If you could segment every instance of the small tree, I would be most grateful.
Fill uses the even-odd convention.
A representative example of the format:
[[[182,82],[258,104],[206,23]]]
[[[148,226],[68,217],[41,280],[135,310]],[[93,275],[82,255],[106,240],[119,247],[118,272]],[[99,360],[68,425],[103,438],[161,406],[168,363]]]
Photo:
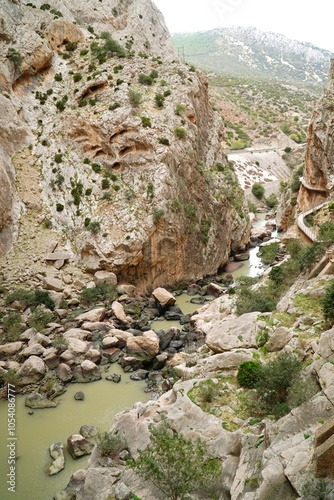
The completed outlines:
[[[142,97],[140,93],[131,90],[128,92],[128,96],[130,104],[134,107],[138,107],[141,103],[142,101]]]
[[[264,187],[259,183],[254,183],[252,187],[252,193],[255,197],[259,199],[259,200],[263,198],[265,191]]]
[[[186,498],[188,494],[199,489],[206,489],[218,478],[222,471],[221,462],[216,458],[207,454],[206,444],[198,438],[196,442],[186,439],[184,436],[173,431],[169,424],[165,423],[163,425],[155,426],[150,425],[151,439],[151,444],[144,450],[139,450],[139,457],[131,463],[131,467],[143,478],[150,481],[171,500],[182,500]]]

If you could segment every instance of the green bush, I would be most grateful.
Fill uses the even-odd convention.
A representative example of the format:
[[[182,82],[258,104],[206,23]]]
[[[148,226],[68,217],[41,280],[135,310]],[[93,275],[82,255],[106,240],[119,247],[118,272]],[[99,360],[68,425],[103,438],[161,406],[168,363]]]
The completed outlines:
[[[81,293],[80,298],[81,301],[87,304],[93,304],[99,302],[111,302],[117,298],[116,286],[112,285],[108,285],[104,282],[99,284],[94,288],[84,288]]]
[[[239,141],[233,141],[231,144],[231,149],[238,150],[245,149],[246,145],[243,141],[237,140]]]
[[[148,117],[141,117],[141,119],[143,127],[150,127],[152,126],[151,119]]]
[[[257,213],[257,206],[253,203],[249,201],[248,204],[248,208],[250,213],[251,212],[255,214]]]
[[[259,183],[254,183],[251,190],[253,195],[260,200],[263,198],[265,191],[264,187]]]
[[[77,44],[78,46],[77,42],[74,42],[70,41],[66,43],[65,47],[66,51],[75,51],[77,48]]]
[[[56,154],[54,157],[54,161],[59,164],[60,163],[61,163],[63,158],[62,154]]]
[[[95,170],[93,171],[97,173],[101,172],[101,166],[98,164],[96,163],[94,163],[91,165],[93,170]]]
[[[217,396],[219,392],[219,389],[218,384],[216,384],[211,380],[210,379],[200,383],[197,387],[197,396],[205,403],[211,403]]]
[[[261,259],[264,264],[270,264],[275,260],[277,253],[279,245],[278,241],[277,243],[271,243],[270,245],[262,246],[261,246],[259,250],[258,255],[260,255]]]
[[[158,94],[155,94],[155,103],[157,107],[163,107],[165,99],[164,95],[160,93],[156,93]]]
[[[333,325],[334,323],[334,280],[332,280],[326,288],[326,290],[321,302],[322,306],[322,308],[325,319],[329,325]]]
[[[293,353],[284,352],[279,354],[276,358],[261,367],[260,377],[255,386],[257,397],[259,403],[258,408],[266,414],[273,414],[278,418],[290,411],[287,402],[289,394],[289,390],[299,378],[302,367],[302,363]]]
[[[3,328],[2,339],[6,342],[10,342],[15,341],[19,339],[19,335],[23,332],[25,328],[23,322],[22,324],[21,315],[16,311],[9,311],[7,315],[3,319]]]
[[[28,323],[31,328],[35,328],[38,331],[42,331],[47,325],[49,323],[53,320],[53,315],[50,313],[39,307],[37,307],[29,318]]]
[[[254,388],[259,379],[261,371],[261,363],[254,361],[249,361],[247,362],[242,362],[239,366],[237,375],[237,379],[239,383],[242,387],[250,388]]]
[[[96,441],[97,446],[100,451],[102,456],[106,457],[110,457],[114,459],[124,450],[127,449],[127,444],[126,439],[121,437],[118,435],[107,432],[103,432],[98,434]]]
[[[14,301],[18,301],[24,304],[24,306],[34,308],[39,305],[42,304],[46,305],[49,309],[53,310],[55,308],[55,304],[52,298],[50,297],[49,292],[40,289],[30,290],[21,289],[17,289],[17,290],[9,294],[6,299],[6,303],[9,304],[13,303]]]
[[[187,133],[185,129],[180,127],[175,127],[174,129],[174,133],[178,138],[182,139],[186,137]]]
[[[181,434],[176,433],[168,423],[157,426],[150,425],[149,429],[151,433],[151,444],[144,450],[138,450],[139,457],[131,462],[130,466],[135,470],[138,475],[151,482],[168,498],[172,500],[181,500],[187,498],[189,494],[198,490],[208,498],[206,494],[211,485],[220,478],[222,469],[220,460],[208,454],[206,446],[203,440],[192,441],[187,439]]]
[[[269,312],[273,311],[276,307],[278,300],[278,298],[274,296],[270,288],[268,287],[263,287],[260,289],[252,291],[250,288],[244,285],[238,291],[239,295],[236,301],[236,311],[238,315],[244,314],[245,313],[257,311],[262,312]]]
[[[108,109],[111,111],[113,111],[122,106],[121,105],[119,102],[115,102],[114,104],[110,105]]]
[[[101,185],[102,189],[108,189],[110,187],[110,183],[109,179],[104,178],[103,180],[102,178],[102,182]]]
[[[142,84],[150,86],[153,82],[153,78],[152,80],[151,76],[143,74],[140,74],[138,77],[138,82]]]
[[[153,218],[155,223],[157,223],[165,214],[164,210],[153,207],[152,212]]]
[[[291,147],[286,147],[284,150],[285,153],[290,153],[291,151]]]
[[[89,231],[94,234],[97,234],[101,229],[101,227],[100,222],[96,221],[92,221],[94,222],[88,222],[90,223],[86,226]]]
[[[90,47],[93,55],[97,58],[100,63],[101,64],[107,60],[107,59],[115,56],[120,57],[125,57],[126,53],[123,47],[116,41],[112,37],[110,33],[106,32],[102,32],[100,36],[101,39],[104,40],[104,44],[100,45],[96,42],[92,42]]]
[[[140,93],[131,90],[128,92],[128,96],[130,104],[134,107],[139,107],[142,101],[142,97]]]
[[[186,108],[185,106],[180,104],[176,104],[175,109],[175,114],[177,115],[181,115],[184,111],[185,113]]]
[[[64,205],[60,204],[61,203],[56,203],[56,208],[57,212],[60,212],[64,210]]]
[[[278,203],[278,202],[277,198],[275,194],[270,194],[269,197],[266,198],[265,201],[268,207],[271,208],[275,207]]]
[[[168,139],[163,137],[160,137],[158,140],[159,144],[162,144],[168,146],[170,145],[170,143]]]

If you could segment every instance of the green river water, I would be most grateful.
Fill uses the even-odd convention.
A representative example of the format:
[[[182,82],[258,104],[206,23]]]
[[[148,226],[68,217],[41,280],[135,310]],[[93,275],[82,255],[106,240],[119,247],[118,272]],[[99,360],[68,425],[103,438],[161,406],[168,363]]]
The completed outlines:
[[[15,442],[8,434],[7,416],[8,410],[8,402],[0,399],[0,500],[51,500],[56,491],[64,489],[74,471],[85,467],[88,461],[87,456],[74,460],[68,453],[66,449],[66,440],[71,434],[78,433],[81,425],[94,425],[101,431],[108,430],[115,414],[127,408],[131,408],[136,401],[148,401],[149,395],[144,392],[144,381],[137,382],[130,380],[130,374],[124,373],[119,364],[113,363],[103,376],[113,373],[121,373],[122,381],[118,384],[103,379],[96,382],[85,384],[68,384],[66,393],[56,398],[59,403],[57,408],[34,410],[33,415],[29,415],[30,409],[24,406],[25,396],[16,396],[16,404],[15,453],[17,458],[15,464],[15,493],[8,490],[9,484],[7,484],[9,469],[10,448],[6,445]],[[45,471],[51,462],[48,450],[49,446],[56,441],[60,441],[64,444],[66,461],[65,469],[55,476],[48,476]],[[255,276],[261,273],[263,268],[260,260],[257,256],[258,248],[250,249],[250,260],[241,263],[240,267],[232,273],[235,278],[242,275]],[[192,313],[202,306],[190,303],[191,296],[182,293],[177,299],[176,305],[180,307],[184,314]],[[180,327],[179,321],[170,321],[163,320],[152,322],[151,326],[153,330],[167,329],[173,326]],[[82,390],[86,396],[84,401],[74,401],[74,393]],[[258,226],[264,224],[264,214],[260,214],[261,220],[254,225]]]

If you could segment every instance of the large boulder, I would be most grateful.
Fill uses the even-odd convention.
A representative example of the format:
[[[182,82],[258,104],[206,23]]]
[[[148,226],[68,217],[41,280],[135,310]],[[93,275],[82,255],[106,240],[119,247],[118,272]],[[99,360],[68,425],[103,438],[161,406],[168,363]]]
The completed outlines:
[[[121,303],[117,301],[114,301],[112,304],[111,308],[113,313],[117,320],[118,320],[122,323],[128,324],[126,323],[132,323],[132,319],[128,316],[126,315],[123,307]]]
[[[257,330],[257,318],[259,314],[258,312],[245,313],[239,317],[232,317],[218,321],[214,319],[201,327],[204,331],[205,335],[205,343],[214,353],[220,353],[234,349],[243,348],[256,348],[257,344],[256,340]]]
[[[21,350],[23,346],[23,342],[19,341],[15,341],[17,342],[12,342],[2,345],[0,345],[0,356],[11,356],[16,354]]]
[[[154,297],[156,305],[158,309],[160,314],[162,314],[171,306],[175,304],[176,300],[174,296],[169,292],[165,289],[161,287],[157,287],[152,293],[153,298]]]
[[[128,338],[126,346],[127,353],[131,356],[135,356],[144,361],[151,361],[159,352],[159,338],[157,334],[152,330],[146,332],[141,336],[133,337]]]
[[[89,360],[84,360],[79,366],[75,367],[74,372],[73,370],[75,380],[78,382],[90,382],[94,381],[99,380],[102,378],[100,371],[97,365],[91,361]]]
[[[25,402],[25,406],[29,407],[30,408],[35,409],[52,408],[57,407],[57,403],[46,398],[46,396],[41,394],[37,392],[33,392],[27,396]]]
[[[100,271],[95,272],[94,276],[94,280],[97,285],[102,283],[106,283],[108,285],[116,286],[117,284],[117,277],[114,273],[100,270]]]
[[[79,434],[74,434],[70,436],[69,436],[67,440],[67,442],[68,450],[72,457],[75,459],[81,456],[91,454],[94,447],[94,444],[88,441],[86,438]]]
[[[266,343],[266,346],[269,352],[273,352],[278,351],[282,349],[289,343],[292,338],[293,334],[290,330],[282,326],[281,326],[277,328],[276,328]]]
[[[47,469],[47,473],[50,475],[58,474],[57,473],[64,469],[65,465],[64,447],[62,443],[61,442],[57,442],[50,445],[50,446],[49,450],[50,454],[53,459],[53,461],[49,468]]]
[[[90,334],[90,332],[82,329],[76,328],[71,328],[64,333],[64,337],[68,339],[71,338],[75,338],[81,340],[85,340]]]
[[[103,307],[99,308],[96,308],[79,315],[76,317],[76,321],[81,322],[87,321],[90,322],[99,322],[104,318],[106,311],[107,310]]]
[[[38,382],[44,377],[48,370],[47,366],[43,360],[36,356],[31,356],[24,362],[19,371],[18,374],[20,378],[19,385],[24,385]]]

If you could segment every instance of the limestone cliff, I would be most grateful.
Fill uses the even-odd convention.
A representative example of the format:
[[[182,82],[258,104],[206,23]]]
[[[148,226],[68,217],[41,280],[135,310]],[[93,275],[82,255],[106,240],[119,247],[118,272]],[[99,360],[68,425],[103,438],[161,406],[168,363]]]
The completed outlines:
[[[111,269],[123,279],[135,282],[143,288],[190,279],[213,273],[227,262],[229,254],[249,241],[249,223],[243,194],[221,149],[222,125],[209,104],[205,75],[176,60],[170,37],[161,14],[150,0],[96,1],[80,2],[76,0],[54,1],[51,6],[40,1],[15,3],[5,0],[1,8],[0,89],[4,112],[1,117],[2,157],[0,208],[0,252],[9,248],[18,208],[26,209],[13,189],[15,173],[10,160],[15,153],[28,145],[39,176],[43,217],[49,219],[56,230],[64,235],[76,261],[88,270]]]
[[[309,209],[319,204],[328,197],[333,196],[334,190],[334,168],[333,164],[334,150],[334,61],[332,58],[328,84],[325,89],[322,97],[315,107],[310,121],[306,157],[306,165],[304,173],[304,179],[305,183],[301,187],[298,202],[299,208],[304,211]]]

